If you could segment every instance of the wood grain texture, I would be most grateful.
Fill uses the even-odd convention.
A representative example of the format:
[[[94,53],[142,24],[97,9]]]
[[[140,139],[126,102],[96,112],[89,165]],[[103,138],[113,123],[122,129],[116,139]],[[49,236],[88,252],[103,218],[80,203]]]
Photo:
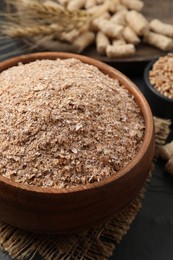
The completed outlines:
[[[146,127],[144,140],[141,148],[133,160],[124,168],[116,174],[97,183],[78,186],[66,189],[42,188],[16,183],[6,178],[0,176],[0,218],[8,223],[21,228],[38,232],[55,233],[68,233],[86,229],[104,222],[122,209],[133,200],[143,185],[147,177],[148,172],[151,166],[154,150],[154,138],[153,121],[151,112],[147,102],[139,90],[128,78],[118,71],[107,65],[91,58],[79,55],[66,53],[39,53],[33,54],[25,55],[0,63],[0,72],[21,62],[26,63],[39,59],[50,59],[75,57],[86,63],[91,64],[98,67],[103,73],[107,74],[111,77],[119,80],[134,96],[142,112],[145,122]]]

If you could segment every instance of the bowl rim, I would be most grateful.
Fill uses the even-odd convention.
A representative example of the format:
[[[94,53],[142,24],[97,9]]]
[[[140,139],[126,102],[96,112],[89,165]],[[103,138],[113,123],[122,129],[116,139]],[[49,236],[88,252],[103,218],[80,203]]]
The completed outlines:
[[[46,195],[50,194],[53,195],[67,194],[75,193],[81,191],[86,191],[100,188],[113,182],[121,178],[134,168],[138,161],[140,161],[145,154],[147,149],[148,148],[153,137],[154,127],[153,122],[153,118],[151,110],[149,105],[146,99],[142,93],[134,83],[127,77],[122,73],[113,67],[93,58],[86,56],[78,54],[62,52],[38,52],[34,53],[22,55],[0,62],[0,73],[5,70],[13,66],[17,66],[19,62],[25,63],[29,63],[36,60],[43,59],[53,60],[58,58],[62,59],[75,58],[80,60],[85,63],[90,64],[97,67],[100,71],[112,78],[116,78],[121,84],[125,83],[126,87],[131,94],[135,97],[136,102],[140,108],[144,119],[145,125],[144,139],[140,148],[133,159],[124,167],[117,172],[117,173],[105,178],[98,182],[85,184],[67,188],[41,187],[36,186],[27,184],[19,183],[0,175],[0,184],[4,184],[13,188],[14,189],[24,190],[28,192],[45,194]]]
[[[163,95],[150,83],[149,76],[149,72],[152,68],[155,62],[161,57],[167,56],[167,53],[166,55],[164,54],[162,55],[160,55],[156,58],[155,58],[149,62],[146,66],[144,70],[144,79],[147,86],[153,94],[157,96],[165,101],[171,103],[169,104],[173,104],[173,99],[171,99]]]

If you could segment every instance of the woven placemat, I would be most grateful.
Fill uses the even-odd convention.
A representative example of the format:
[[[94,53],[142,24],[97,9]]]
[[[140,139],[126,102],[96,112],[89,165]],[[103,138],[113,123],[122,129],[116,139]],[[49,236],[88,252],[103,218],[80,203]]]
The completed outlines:
[[[126,234],[142,205],[142,200],[148,183],[151,177],[151,173],[150,172],[148,179],[140,192],[131,204],[120,213],[118,214],[104,225],[88,230],[87,232],[74,235],[63,236],[53,235],[43,235],[27,232],[11,226],[3,222],[0,222],[0,245],[1,249],[9,254],[12,259],[19,260],[35,259],[35,255],[38,254],[42,256],[46,260],[57,260],[62,259],[76,260],[83,259],[89,260],[93,259],[96,260],[109,259],[116,247],[123,237]],[[156,156],[158,155],[159,147],[164,144],[170,132],[169,128],[172,121],[154,118],[155,125],[156,147]]]

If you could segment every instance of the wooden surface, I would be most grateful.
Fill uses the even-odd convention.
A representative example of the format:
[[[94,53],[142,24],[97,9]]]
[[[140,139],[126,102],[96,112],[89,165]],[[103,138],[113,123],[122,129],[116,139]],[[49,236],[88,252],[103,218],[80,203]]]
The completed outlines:
[[[44,188],[20,184],[0,176],[0,218],[8,223],[21,228],[38,232],[57,233],[65,233],[79,231],[104,222],[114,214],[118,212],[132,201],[143,185],[146,179],[149,170],[151,166],[154,148],[154,136],[152,116],[149,106],[142,94],[134,84],[120,72],[107,65],[95,60],[86,57],[73,54],[57,53],[42,53],[27,55],[11,59],[0,64],[0,71],[1,71],[18,64],[18,62],[28,63],[37,59],[54,59],[58,57],[63,58],[73,57],[78,58],[84,62],[98,67],[104,73],[113,78],[117,79],[134,95],[137,102],[142,111],[145,122],[145,137],[141,148],[133,160],[124,168],[117,173],[97,183],[84,185],[77,187],[66,189]]]
[[[100,56],[96,51],[94,46],[89,48],[83,52],[83,54],[97,59],[108,63],[115,63],[113,64],[120,63],[125,63],[138,62],[149,61],[154,58],[155,58],[159,55],[163,54],[164,52],[156,48],[146,44],[142,43],[141,43],[137,46],[137,50],[135,55],[131,57],[123,58],[110,59],[105,56]],[[173,24],[173,0],[143,0],[144,4],[144,8],[142,12],[147,19],[150,20],[156,18],[160,19],[164,22],[168,23]]]

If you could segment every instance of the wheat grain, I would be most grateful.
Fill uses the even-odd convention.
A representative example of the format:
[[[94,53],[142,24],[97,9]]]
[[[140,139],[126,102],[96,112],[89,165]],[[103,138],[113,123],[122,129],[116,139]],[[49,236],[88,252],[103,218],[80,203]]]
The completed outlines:
[[[34,27],[24,27],[20,26],[10,27],[4,27],[6,33],[11,37],[28,37],[41,34],[45,35],[54,33],[58,34],[58,33],[63,31],[63,28],[56,26],[44,26],[38,25]]]

